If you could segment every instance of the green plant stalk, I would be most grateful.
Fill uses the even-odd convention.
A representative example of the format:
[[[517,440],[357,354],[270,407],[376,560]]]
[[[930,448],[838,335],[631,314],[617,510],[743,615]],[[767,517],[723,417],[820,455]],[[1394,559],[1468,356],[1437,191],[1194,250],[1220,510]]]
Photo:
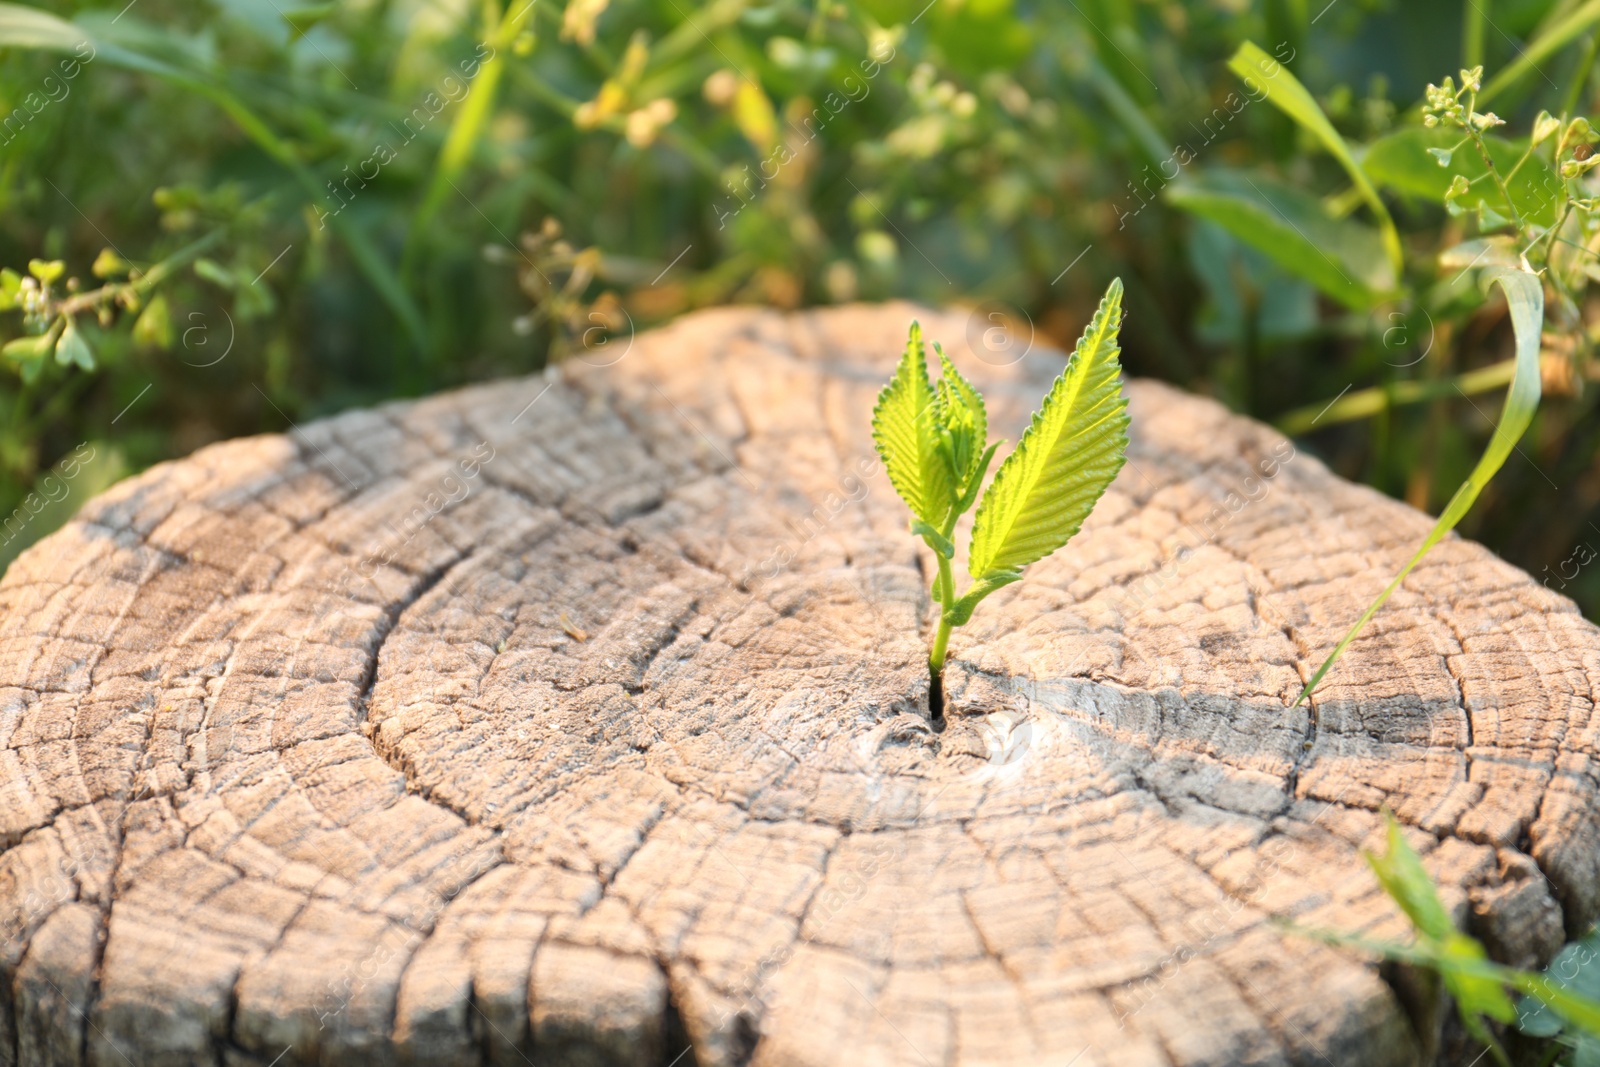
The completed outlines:
[[[1538,69],[1538,65],[1549,56],[1564,47],[1580,34],[1600,20],[1600,0],[1590,0],[1536,39],[1525,49],[1520,52],[1517,58],[1488,83],[1478,95],[1480,100],[1485,103],[1531,71]]]
[[[1297,706],[1306,699],[1382,606],[1432,548],[1462,520],[1490,479],[1499,471],[1530,424],[1541,398],[1540,335],[1544,314],[1544,292],[1538,277],[1529,272],[1502,268],[1484,268],[1485,282],[1498,282],[1506,295],[1516,343],[1515,372],[1503,404],[1501,416],[1489,444],[1468,478],[1460,485],[1417,550],[1339,642],[1290,705]]]
[[[61,302],[57,310],[59,315],[70,317],[90,310],[102,302],[124,292],[142,295],[217,244],[226,234],[226,228],[218,228],[158,262],[134,281],[109,284],[88,292],[76,294]],[[47,426],[59,420],[65,406],[89,379],[85,374],[71,379],[31,420],[26,417],[26,403],[32,387],[25,385],[18,389],[10,431],[20,438],[38,435],[40,427]]]
[[[1488,15],[1486,10],[1492,0],[1465,0],[1463,15],[1463,52],[1462,67],[1469,69],[1482,64],[1484,41],[1484,30]]]
[[[948,642],[953,626],[950,614],[950,602],[942,601],[940,619],[935,638],[930,650],[929,663],[931,673],[936,682],[941,679],[947,652]],[[950,570],[948,562],[941,557],[941,578],[947,583],[950,579]]]
[[[1450,395],[1457,391],[1469,395],[1493,391],[1509,384],[1515,376],[1516,360],[1510,359],[1439,381],[1402,381],[1349,393],[1330,404],[1310,405],[1293,410],[1277,419],[1275,425],[1286,434],[1293,436],[1303,434],[1317,427],[1353,421],[1374,416],[1394,406],[1407,405]]]
[[[91,309],[104,300],[125,292],[142,295],[218,243],[226,234],[226,228],[218,228],[153,265],[138,279],[130,282],[109,284],[92,291],[73,295],[58,306],[58,314],[72,316]],[[8,435],[20,440],[37,437],[43,428],[58,423],[67,407],[90,381],[89,375],[73,375],[40,409],[32,419],[27,417],[28,400],[33,388],[25,383],[17,390],[12,418],[7,428]],[[26,478],[34,472],[12,468]]]
[[[1571,199],[1564,204],[1562,213],[1546,233],[1536,236],[1528,245],[1523,254],[1533,250],[1543,239],[1545,246],[1542,256],[1543,261],[1547,264],[1560,230],[1570,215],[1572,208]]]
[[[1091,86],[1102,98],[1111,114],[1121,123],[1146,156],[1149,162],[1158,166],[1172,154],[1173,150],[1165,137],[1111,72],[1096,59],[1089,59],[1087,79]]]
[[[91,309],[103,301],[124,292],[142,295],[219,243],[226,234],[226,228],[219,228],[175,252],[153,265],[137,279],[127,282],[107,284],[95,290],[73,295],[59,305],[60,314],[75,315]]]
[[[935,694],[942,694],[942,673],[946,658],[949,638],[954,625],[952,612],[955,602],[953,572],[950,559],[929,538],[925,538],[934,553],[937,563],[937,570],[935,594],[940,607],[939,621],[934,641],[930,648],[929,660],[930,678],[930,698]],[[952,514],[941,534],[947,543],[952,538],[957,515]]]
[[[1530,144],[1510,170],[1506,173],[1505,178],[1506,184],[1514,180],[1517,174],[1523,166],[1532,156],[1536,146]],[[1559,151],[1556,158],[1559,159]]]
[[[1559,113],[1564,121],[1575,109],[1583,90],[1589,82],[1591,73],[1597,57],[1600,53],[1600,33],[1592,34],[1579,62]]]
[[[482,63],[465,100],[456,115],[436,163],[429,185],[408,229],[407,247],[403,257],[402,277],[410,277],[415,267],[421,236],[437,213],[447,193],[468,163],[494,105],[499,84],[506,68],[505,53],[519,33],[528,13],[536,5],[523,0],[508,0],[512,4],[523,4],[520,10],[508,17],[492,2],[485,5],[486,40],[494,50],[494,55]]]
[[[1506,181],[1502,176],[1489,153],[1481,131],[1469,120],[1466,125],[1473,144],[1484,164],[1487,172],[1493,179],[1510,212],[1512,221],[1520,233],[1527,227],[1510,194]],[[1467,108],[1469,116],[1474,113],[1477,94],[1469,96]],[[1521,166],[1521,160],[1516,166]]]
[[[699,52],[713,39],[712,35],[736,23],[748,5],[747,0],[717,0],[703,7],[693,4],[680,5],[676,0],[670,0],[670,5],[684,20],[666,33],[652,50],[654,65],[663,66]]]

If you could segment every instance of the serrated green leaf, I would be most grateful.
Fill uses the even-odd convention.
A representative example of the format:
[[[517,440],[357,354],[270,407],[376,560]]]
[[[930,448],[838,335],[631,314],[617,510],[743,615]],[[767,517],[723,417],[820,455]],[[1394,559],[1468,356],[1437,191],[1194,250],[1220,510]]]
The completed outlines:
[[[937,529],[942,529],[956,497],[947,459],[941,447],[936,396],[929,379],[919,324],[913,321],[905,350],[892,378],[880,394],[873,415],[873,437],[891,483],[917,519]]]
[[[985,406],[981,395],[960,373],[936,342],[933,346],[941,362],[941,378],[936,387],[937,416],[957,495],[963,495],[969,489],[987,444],[987,423]]]
[[[1014,450],[1001,465],[977,510],[968,564],[970,574],[979,581],[1023,568],[1063,546],[1073,537],[1124,463],[1128,420],[1118,361],[1122,287],[1119,279],[1112,282],[1069,361]]]

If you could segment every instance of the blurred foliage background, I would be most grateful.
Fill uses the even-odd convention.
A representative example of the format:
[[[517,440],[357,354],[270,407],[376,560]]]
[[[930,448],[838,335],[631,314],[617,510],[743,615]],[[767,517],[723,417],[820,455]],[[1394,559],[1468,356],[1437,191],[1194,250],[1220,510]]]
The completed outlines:
[[[1593,109],[1600,6],[1595,0],[857,0],[342,0],[308,5],[298,0],[52,0],[49,10],[0,4],[0,260],[9,312],[0,318],[0,460],[0,566],[113,479],[223,437],[277,429],[349,406],[525,372],[700,306],[737,302],[792,307],[895,296],[976,307],[979,326],[1070,345],[1111,276],[1127,284],[1126,362],[1133,373],[1167,379],[1290,430],[1340,472],[1437,513],[1469,471],[1492,430],[1513,345],[1503,300],[1485,296],[1442,251],[1506,225],[1506,203],[1453,201],[1445,186],[1471,159],[1430,158],[1421,107],[1426,85],[1482,62],[1510,161],[1525,149],[1540,109],[1565,117]],[[1460,528],[1600,615],[1600,428],[1594,421],[1586,229],[1561,235],[1575,284],[1546,322],[1543,404],[1529,434]],[[1323,144],[1239,80],[1227,59],[1252,39],[1306,86],[1377,185],[1401,247],[1384,249],[1375,210]],[[1521,176],[1587,158],[1587,134],[1534,154]],[[1263,226],[1262,202],[1303,237]],[[1587,196],[1586,169],[1564,195]]]

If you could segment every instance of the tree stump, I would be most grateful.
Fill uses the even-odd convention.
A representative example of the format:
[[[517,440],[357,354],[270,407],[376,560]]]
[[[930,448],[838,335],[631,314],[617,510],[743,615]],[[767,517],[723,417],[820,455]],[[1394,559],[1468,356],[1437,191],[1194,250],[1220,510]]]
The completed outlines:
[[[1305,708],[1289,704],[1330,647],[1425,535],[1428,517],[1333,475],[1274,431],[1157,383],[1133,382],[1130,461],[1078,538],[985,604],[953,641],[942,732],[927,709],[930,564],[871,449],[868,414],[916,315],[988,396],[996,432],[1014,441],[1062,360],[1042,346],[1008,367],[987,364],[966,344],[967,317],[898,304],[789,314],[747,309],[707,311],[634,339],[623,357],[330,418],[284,434],[224,442],[120,484],[18,560],[0,584],[0,1062],[38,1064],[922,1065],[1412,1064],[1429,1055],[1436,1025],[1427,1003],[1404,1005],[1373,962],[1285,931],[1274,918],[1389,937],[1407,933],[1359,855],[1380,842],[1384,805],[1398,814],[1460,920],[1509,962],[1536,964],[1600,912],[1595,703],[1600,635],[1572,605],[1475,544],[1451,537],[1413,574]]]

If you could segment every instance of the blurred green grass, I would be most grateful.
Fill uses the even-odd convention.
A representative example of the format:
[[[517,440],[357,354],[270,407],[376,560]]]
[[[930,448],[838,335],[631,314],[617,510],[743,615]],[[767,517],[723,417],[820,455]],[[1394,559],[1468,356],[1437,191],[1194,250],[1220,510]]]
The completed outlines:
[[[26,383],[15,359],[0,367],[0,516],[12,516],[0,563],[63,519],[51,476],[78,502],[113,478],[226,436],[273,430],[342,408],[535,368],[697,307],[738,301],[790,307],[897,296],[998,309],[1016,332],[1068,344],[1113,275],[1126,281],[1125,361],[1132,373],[1165,378],[1269,422],[1288,416],[1306,444],[1342,473],[1438,513],[1481,452],[1499,404],[1493,392],[1463,395],[1452,376],[1504,362],[1512,348],[1503,306],[1451,289],[1434,256],[1474,231],[1417,190],[1383,186],[1405,247],[1409,299],[1341,302],[1220,226],[1184,209],[1169,184],[1195,190],[1238,173],[1268,176],[1335,222],[1357,208],[1339,164],[1282,113],[1244,93],[1226,61],[1247,38],[1285,61],[1356,149],[1412,125],[1424,87],[1480,55],[1491,77],[1588,4],[1557,0],[1411,4],[1370,0],[1158,0],[781,2],[632,0],[293,3],[289,0],[116,1],[51,6],[95,52],[67,79],[67,49],[0,47],[0,266],[59,259],[87,291],[103,249],[144,270],[207,238],[212,244],[139,297],[78,318],[95,368],[46,361]],[[1527,438],[1460,528],[1600,616],[1600,452],[1586,327],[1547,341],[1546,400]],[[1594,20],[1496,96],[1495,108],[1523,133],[1537,110],[1593,109]],[[1337,396],[1377,388],[1375,416],[1303,425]],[[87,444],[98,458],[69,480],[61,463]]]

